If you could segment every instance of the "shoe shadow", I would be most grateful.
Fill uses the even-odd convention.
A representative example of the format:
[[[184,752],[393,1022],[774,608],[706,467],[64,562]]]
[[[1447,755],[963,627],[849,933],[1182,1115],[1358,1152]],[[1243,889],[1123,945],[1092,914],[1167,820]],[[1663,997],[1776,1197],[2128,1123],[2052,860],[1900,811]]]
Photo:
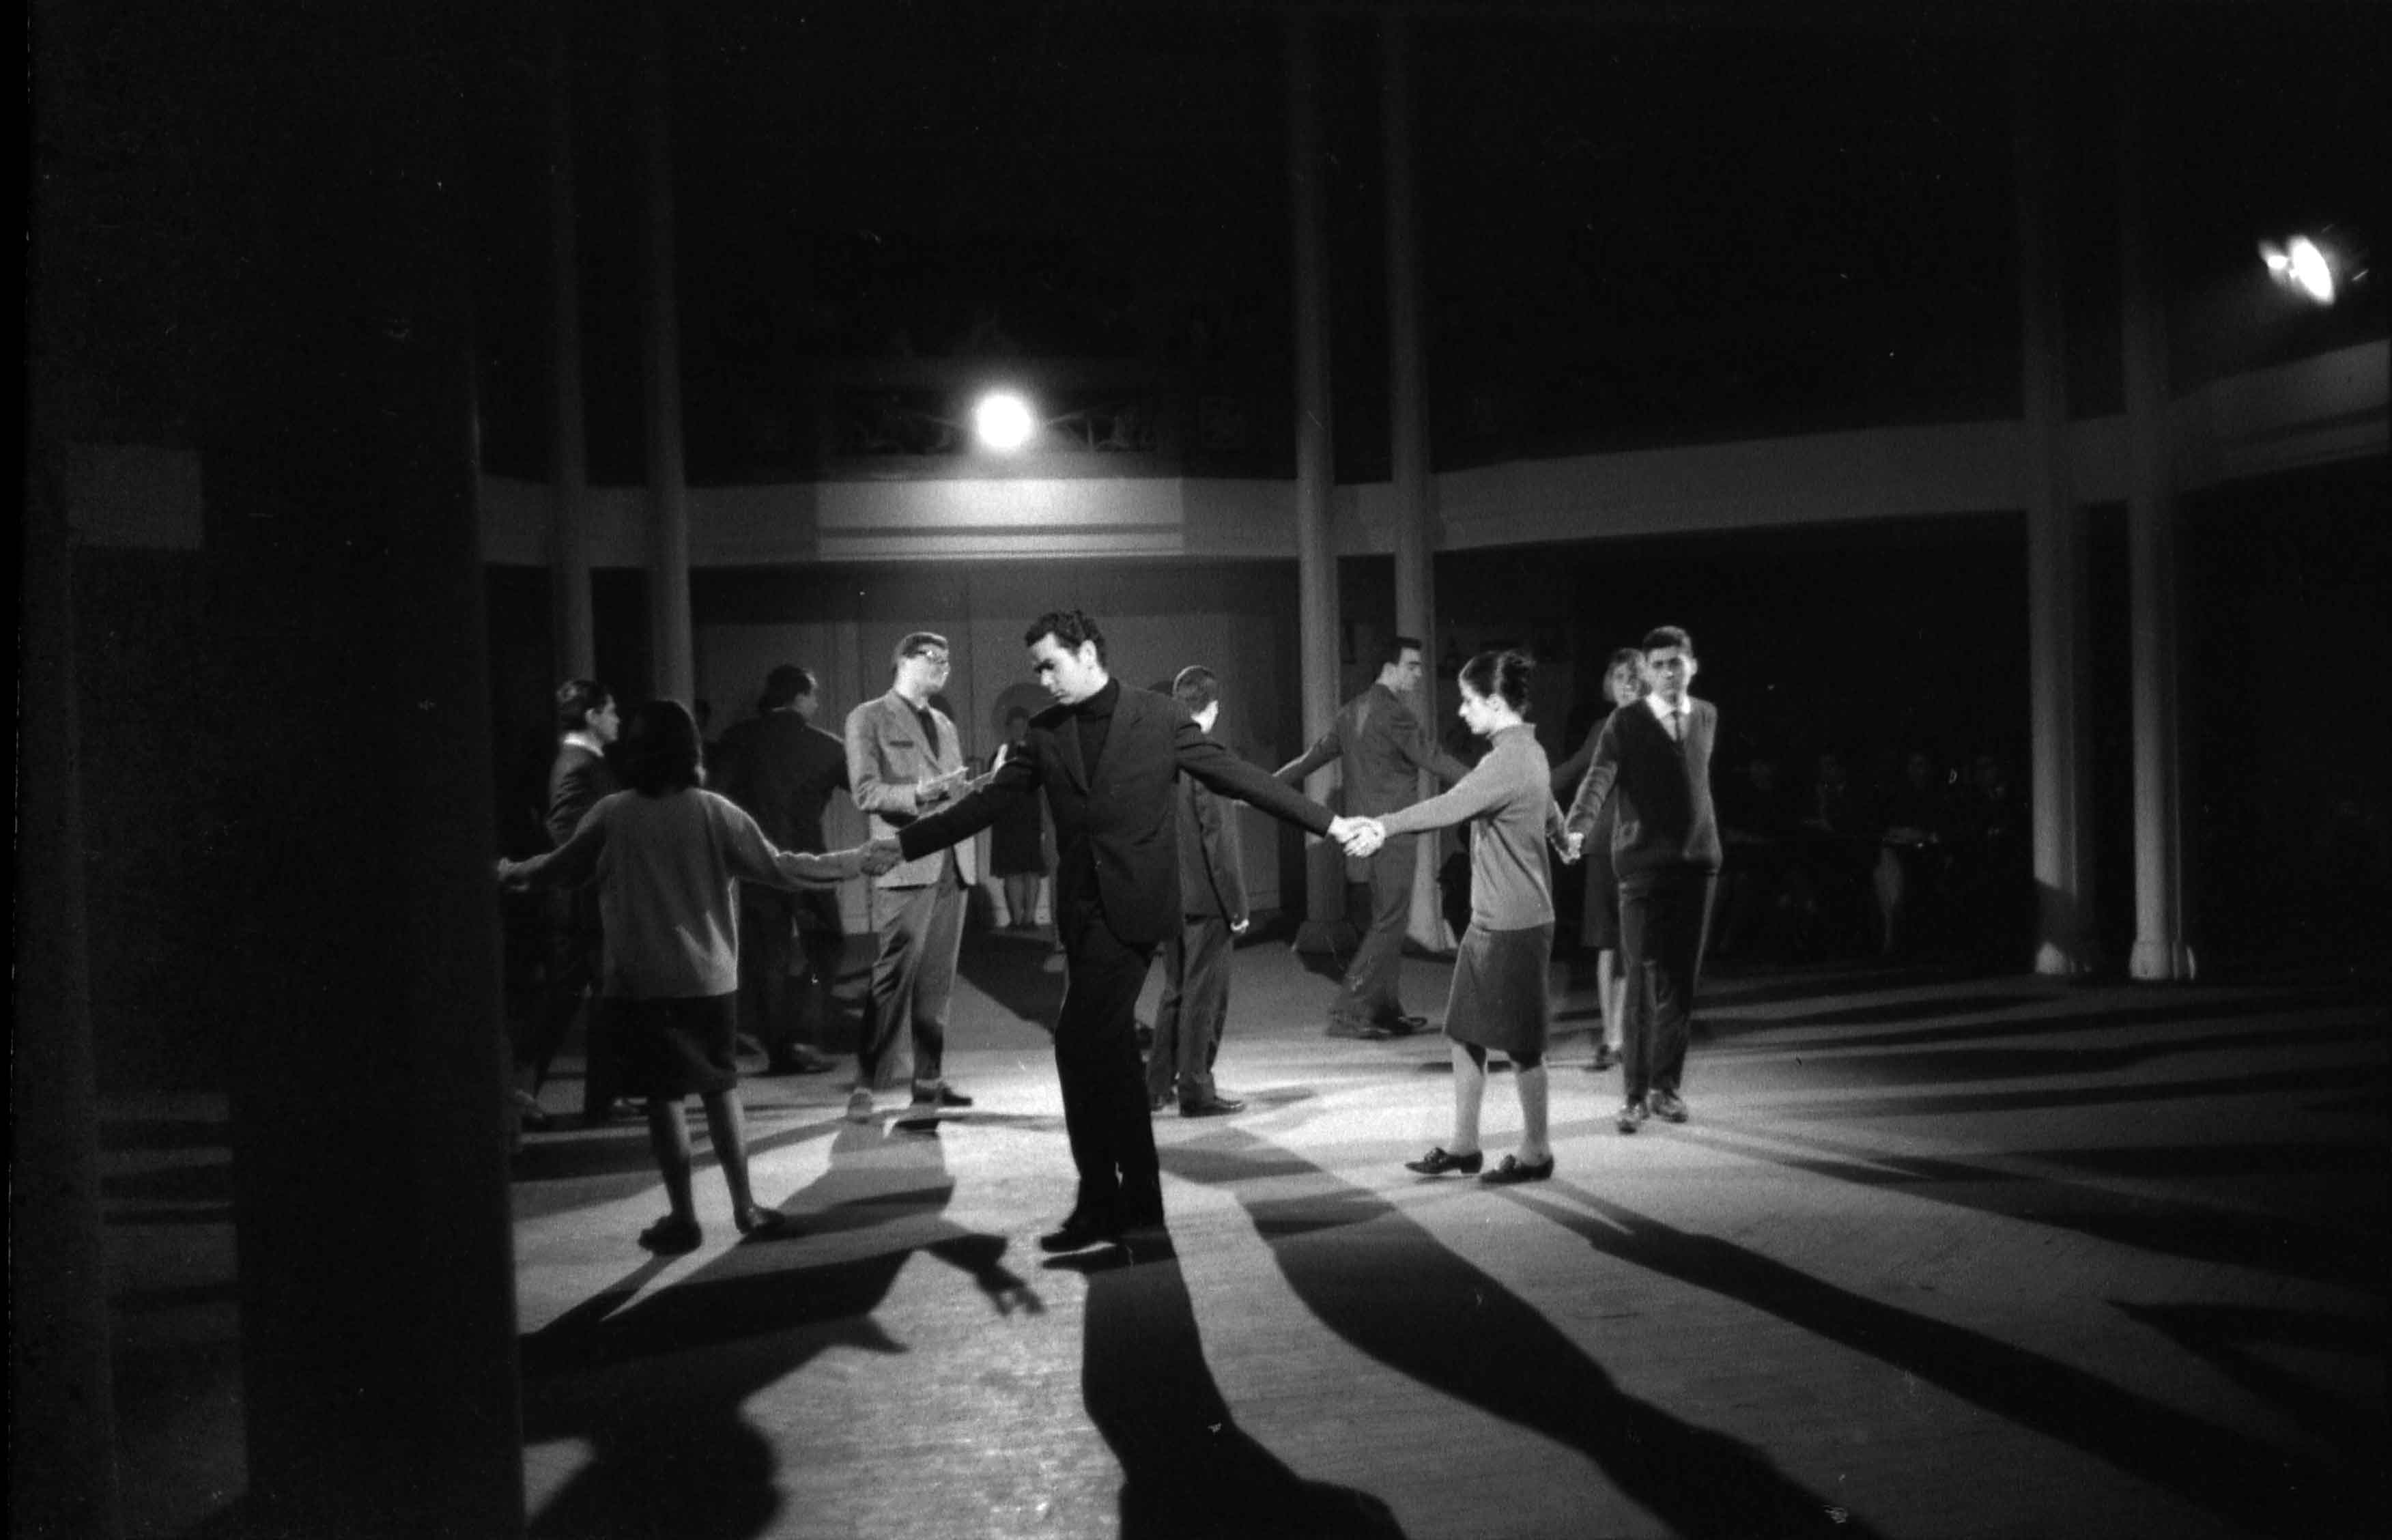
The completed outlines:
[[[1365,1491],[1304,1480],[1239,1427],[1205,1360],[1199,1326],[1176,1250],[1167,1238],[1157,1236],[1053,1259],[1045,1265],[1086,1276],[1082,1389],[1088,1415],[1124,1471],[1120,1508],[1122,1540],[1399,1540],[1404,1533],[1384,1503]]]

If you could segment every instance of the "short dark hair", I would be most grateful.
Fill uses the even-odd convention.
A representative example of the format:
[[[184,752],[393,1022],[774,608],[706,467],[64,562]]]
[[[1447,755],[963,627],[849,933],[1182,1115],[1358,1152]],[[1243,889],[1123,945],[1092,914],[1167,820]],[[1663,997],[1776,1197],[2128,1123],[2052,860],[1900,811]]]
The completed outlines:
[[[1172,682],[1171,693],[1191,715],[1199,713],[1216,703],[1219,697],[1217,678],[1210,669],[1201,665],[1191,665],[1180,670]]]
[[[1642,646],[1645,653],[1667,647],[1676,647],[1691,657],[1696,655],[1696,649],[1688,631],[1674,626],[1656,627],[1645,634]]]
[[[1383,668],[1399,664],[1403,651],[1409,650],[1424,654],[1425,650],[1420,639],[1400,635],[1396,635],[1389,638],[1381,648],[1380,664]]]
[[[1461,680],[1480,697],[1499,697],[1514,710],[1525,714],[1528,705],[1529,680],[1536,666],[1533,659],[1521,652],[1507,650],[1500,652],[1484,650],[1472,657],[1461,670]]]
[[[1077,610],[1049,611],[1033,621],[1023,634],[1024,646],[1034,646],[1039,640],[1051,634],[1064,650],[1075,652],[1082,643],[1093,643],[1099,665],[1106,662],[1105,641],[1098,624],[1093,618]]]
[[[587,726],[586,718],[590,713],[602,710],[613,697],[611,691],[597,679],[578,678],[566,681],[558,687],[554,696],[556,726],[560,733],[580,731]]]
[[[816,680],[811,671],[800,666],[786,664],[774,667],[767,675],[758,705],[759,712],[768,712],[786,707],[800,697],[815,693],[817,687]]]
[[[951,651],[947,639],[941,634],[926,631],[908,632],[896,645],[891,654],[892,667],[905,658],[930,650]]]
[[[633,708],[626,719],[618,745],[625,784],[644,796],[654,797],[696,786],[701,781],[702,745],[694,717],[679,702],[668,699],[646,702]]]

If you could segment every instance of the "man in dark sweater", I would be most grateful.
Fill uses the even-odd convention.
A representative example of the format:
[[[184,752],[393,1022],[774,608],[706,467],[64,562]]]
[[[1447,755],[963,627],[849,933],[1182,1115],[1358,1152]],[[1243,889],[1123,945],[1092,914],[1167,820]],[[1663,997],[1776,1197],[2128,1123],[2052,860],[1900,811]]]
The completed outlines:
[[[1054,611],[1033,621],[1024,634],[1033,670],[1057,704],[1032,719],[1023,745],[964,798],[876,838],[875,850],[915,861],[969,837],[1026,796],[1044,795],[1054,824],[1059,853],[1054,905],[1068,965],[1054,1039],[1066,1126],[1079,1182],[1072,1212],[1039,1243],[1048,1251],[1074,1250],[1163,1223],[1159,1167],[1135,1030],[1135,1008],[1156,947],[1183,928],[1176,788],[1183,775],[1307,831],[1345,840],[1355,827],[1244,761],[1202,731],[1178,702],[1145,691],[1124,690],[1109,670],[1100,629],[1080,611]]]
[[[1717,709],[1686,692],[1698,666],[1691,639],[1684,629],[1664,626],[1648,633],[1642,643],[1650,692],[1641,705],[1617,709],[1606,724],[1566,820],[1573,857],[1609,800],[1617,796],[1611,855],[1620,886],[1621,949],[1627,981],[1623,1066],[1627,1096],[1616,1120],[1621,1132],[1633,1133],[1650,1115],[1681,1123],[1688,1117],[1680,1091],[1690,1032],[1691,1011],[1713,889],[1722,862],[1722,845],[1710,786],[1710,762],[1717,731]]]

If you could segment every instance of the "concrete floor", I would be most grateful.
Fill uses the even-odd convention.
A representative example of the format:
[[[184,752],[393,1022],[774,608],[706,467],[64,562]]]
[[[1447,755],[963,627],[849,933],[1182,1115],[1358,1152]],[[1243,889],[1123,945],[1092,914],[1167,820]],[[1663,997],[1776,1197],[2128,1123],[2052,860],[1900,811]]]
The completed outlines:
[[[969,940],[950,1072],[980,1105],[933,1136],[842,1121],[843,1076],[748,1081],[757,1192],[800,1222],[795,1238],[737,1245],[718,1176],[700,1168],[701,1250],[659,1262],[631,1239],[663,1207],[637,1126],[532,1136],[518,1160],[515,1192],[529,1530],[552,1536],[1351,1536],[2381,1534],[2392,1530],[2385,1475],[2388,1027],[2384,983],[2310,969],[2190,987],[2080,986],[1930,968],[1826,967],[1711,978],[1687,1083],[1694,1121],[1617,1134],[1618,1077],[1585,1073],[1592,989],[1567,988],[1554,1081],[1556,1179],[1519,1189],[1412,1177],[1399,1162],[1447,1138],[1451,1081],[1441,1040],[1329,1041],[1318,1029],[1332,984],[1278,942],[1242,950],[1220,1081],[1252,1106],[1228,1120],[1160,1119],[1170,1242],[1051,1261],[1034,1243],[1069,1204],[1072,1182],[1046,1033],[1061,970],[1044,941],[1003,933]],[[135,1535],[218,1533],[240,1485],[238,1381],[219,1101],[111,1100],[104,1134],[128,1506]],[[1489,1081],[1486,1143],[1501,1153],[1518,1128],[1508,1076]],[[1410,960],[1407,1003],[1440,1016],[1445,966]]]

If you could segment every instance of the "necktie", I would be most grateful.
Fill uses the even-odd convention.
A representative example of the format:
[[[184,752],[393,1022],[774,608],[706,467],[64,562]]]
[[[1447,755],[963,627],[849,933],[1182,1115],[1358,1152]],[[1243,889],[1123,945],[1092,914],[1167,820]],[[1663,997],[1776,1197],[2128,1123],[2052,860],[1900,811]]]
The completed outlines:
[[[1684,712],[1681,709],[1672,709],[1670,718],[1670,732],[1673,743],[1683,743]]]

